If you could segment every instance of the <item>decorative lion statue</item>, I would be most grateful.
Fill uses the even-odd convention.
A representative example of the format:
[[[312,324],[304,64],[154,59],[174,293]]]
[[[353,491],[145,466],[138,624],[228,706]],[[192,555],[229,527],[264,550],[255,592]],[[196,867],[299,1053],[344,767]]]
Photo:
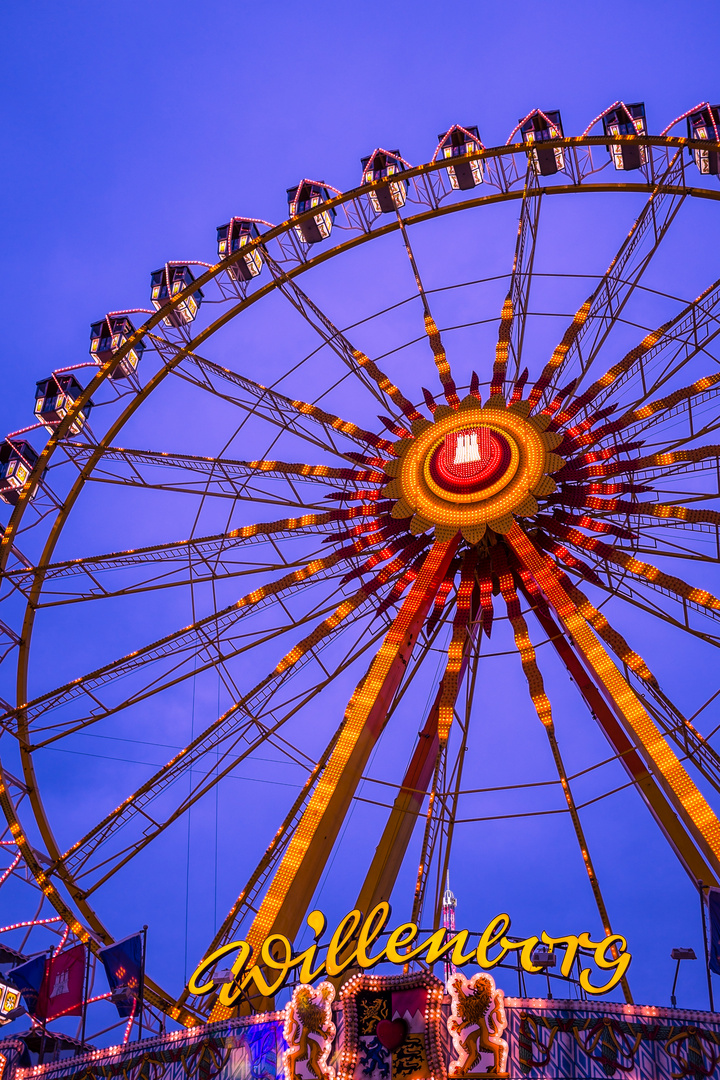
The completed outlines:
[[[332,1019],[332,1002],[335,996],[335,990],[331,983],[325,982],[316,987],[301,984],[296,988],[285,1010],[284,1037],[289,1046],[284,1056],[285,1080],[335,1080],[334,1070],[327,1064],[335,1029]]]
[[[496,989],[493,977],[479,971],[469,980],[462,974],[456,973],[447,981],[447,990],[451,997],[452,1005],[448,1025],[457,1057],[450,1065],[449,1074],[454,1077],[486,1075],[499,1077],[504,1076],[508,1053],[508,1044],[501,1036],[507,1025],[505,1013],[503,992]],[[492,1054],[492,1063],[481,1072],[481,1054]]]

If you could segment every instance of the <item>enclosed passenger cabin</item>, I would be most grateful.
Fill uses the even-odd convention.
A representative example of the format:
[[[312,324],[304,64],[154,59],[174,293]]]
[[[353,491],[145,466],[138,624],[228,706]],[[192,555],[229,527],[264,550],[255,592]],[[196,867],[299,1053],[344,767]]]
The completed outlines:
[[[645,109],[644,103],[625,104],[621,102],[607,111],[602,118],[605,136],[642,135],[646,134]],[[608,148],[616,169],[627,171],[640,168],[647,161],[647,147],[635,143],[625,143],[611,144]]]
[[[160,310],[196,280],[188,265],[172,264],[167,265],[151,274],[151,300],[156,310]],[[202,291],[198,290],[184,298],[178,306],[169,311],[164,320],[165,325],[179,327],[194,321],[203,297]]]
[[[389,151],[378,149],[371,156],[362,159],[363,172],[362,183],[381,182],[404,171],[408,166],[400,156],[399,150]],[[395,180],[370,192],[369,199],[376,212],[394,212],[405,204],[408,186],[407,180]]]
[[[217,228],[218,255],[222,259],[226,259],[231,255],[247,245],[260,235],[256,222],[233,217],[230,222]],[[228,273],[236,280],[249,281],[260,274],[262,267],[262,259],[258,247],[254,246],[240,259],[227,266]]]
[[[295,226],[295,233],[301,241],[310,244],[317,243],[329,237],[336,217],[336,208],[324,206],[332,197],[328,187],[319,182],[312,182],[305,179],[295,188],[287,189],[287,194],[290,218],[295,218],[317,208],[317,212],[311,217]]]
[[[524,144],[531,148],[529,152],[529,159],[536,174],[544,176],[553,175],[564,168],[565,160],[563,147],[551,147],[543,145],[549,141],[564,137],[560,112],[536,110],[523,120],[519,121],[521,136]]]
[[[135,328],[128,315],[108,315],[102,320],[91,324],[90,339],[90,355],[101,363],[107,362],[135,332]],[[143,341],[138,341],[112,372],[112,378],[126,378],[136,370],[146,346]]]
[[[18,492],[26,483],[38,459],[39,455],[27,441],[18,439],[13,441],[5,439],[0,446],[0,498],[5,502],[14,506],[18,500]]]
[[[36,383],[35,406],[35,416],[51,434],[57,425],[63,420],[84,390],[74,375],[67,373],[58,373]],[[71,434],[76,435],[83,429],[92,406],[89,400],[76,416],[70,429]]]
[[[476,125],[466,128],[456,125],[447,132],[438,136],[439,144],[434,160],[440,159],[448,161],[447,174],[453,189],[469,190],[483,182],[483,162],[479,159],[469,161],[460,159],[484,149]]]
[[[720,142],[720,106],[712,106],[706,105],[697,111],[690,114],[687,118],[688,138],[695,140],[705,140],[716,143]],[[720,151],[714,150],[693,149],[693,154],[696,165],[702,174],[720,175]]]

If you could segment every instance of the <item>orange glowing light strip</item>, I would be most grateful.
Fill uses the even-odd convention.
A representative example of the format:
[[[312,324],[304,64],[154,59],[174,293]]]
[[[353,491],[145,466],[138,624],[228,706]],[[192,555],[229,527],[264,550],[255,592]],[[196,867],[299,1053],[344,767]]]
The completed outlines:
[[[589,441],[593,441],[630,425],[649,418],[672,408],[705,392],[720,382],[720,373],[700,378],[688,386],[679,389],[664,397],[637,408],[629,410],[617,419],[612,421],[583,437]]]
[[[548,518],[543,520],[543,526],[559,535],[574,545],[593,552],[654,584],[673,592],[685,599],[702,606],[720,610],[720,599],[707,591],[693,587],[675,576],[666,574],[652,565],[639,560],[594,538],[586,537],[576,529],[567,527]]]
[[[555,733],[554,724],[548,708],[548,721],[545,720],[535,704],[538,715],[545,726],[554,760],[580,849],[586,871],[606,935],[612,937],[612,927],[591,857],[580,818]],[[533,606],[547,612],[547,607],[535,581],[526,569],[519,569],[520,577]],[[512,575],[508,575],[510,581],[503,591],[503,579],[500,583],[506,603],[510,601],[514,609],[520,610],[519,602]],[[633,1002],[627,979],[623,977],[622,985],[626,1001]],[[524,619],[520,614],[518,621],[527,638],[527,629]],[[534,704],[535,698],[527,669],[525,671]],[[612,956],[617,960],[618,950],[611,945]],[[537,675],[542,686],[542,678],[538,670]]]
[[[310,465],[303,463],[290,463],[274,460],[255,460],[243,463],[249,468],[264,473],[275,472],[282,475],[317,476],[337,479],[354,480],[360,482],[379,482],[385,480],[385,473],[377,470],[358,470],[350,468],[334,467],[323,465]]]
[[[545,727],[552,727],[553,723],[550,703],[544,688],[543,678],[537,664],[535,651],[531,642],[526,622],[522,614],[519,600],[514,584],[512,574],[505,559],[504,552],[500,549],[494,559],[501,592],[506,605],[509,620],[513,629],[515,644],[520,655],[522,667],[527,681],[531,698],[539,718]]]
[[[611,626],[605,616],[593,606],[586,596],[570,579],[565,573],[558,568],[558,579],[579,612],[619,658],[625,664],[640,678],[657,686],[657,681],[641,656],[629,646],[624,637]]]
[[[566,423],[574,417],[578,411],[591,402],[601,391],[606,389],[619,379],[626,372],[661,339],[672,325],[672,320],[655,330],[648,333],[640,343],[627,353],[625,357],[610,369],[590,386],[584,393],[580,395],[557,417],[560,422]]]
[[[450,367],[438,328],[434,320],[430,314],[426,314],[424,318],[425,330],[431,345],[436,365],[447,403],[453,408],[457,408],[459,401],[454,380],[453,380]]]
[[[477,558],[476,548],[471,548],[463,560],[460,585],[457,592],[456,609],[451,640],[449,645],[447,662],[441,688],[438,715],[438,735],[441,746],[447,741],[454,716],[454,710],[459,688],[459,680],[467,645],[468,624],[470,619],[472,595],[475,586],[474,569]]]
[[[534,408],[539,402],[543,392],[550,383],[555,374],[565,361],[566,356],[574,341],[589,316],[593,298],[589,298],[578,310],[572,322],[566,331],[560,344],[556,347],[529,395],[530,407]]]
[[[494,611],[493,602],[493,582],[489,562],[486,558],[478,568],[477,575],[481,613],[482,628],[489,639],[491,635]]]
[[[269,534],[314,526],[321,526],[336,521],[342,521],[357,517],[369,517],[376,516],[376,507],[368,505],[359,507],[333,510],[323,514],[310,514],[295,518],[285,518],[272,522],[243,526],[230,531],[225,535],[229,538],[248,538],[252,536]]]
[[[359,350],[353,348],[353,356],[360,367],[367,371],[383,393],[385,393],[410,421],[423,418],[413,405],[391,381],[366,354]]]
[[[587,466],[580,469],[575,469],[568,467],[563,471],[563,480],[584,479],[592,477],[608,477],[617,475],[624,472],[634,472],[676,464],[693,463],[710,458],[720,458],[720,444],[710,444],[694,449],[685,451],[679,450],[663,453],[658,453],[644,457],[635,458],[628,461],[619,461]]]
[[[375,448],[394,454],[393,443],[359,427],[353,423],[342,419],[314,405],[298,400],[294,400],[290,403],[301,413],[317,419],[331,427],[350,436],[358,439]]]
[[[514,312],[511,295],[509,293],[502,306],[501,317],[490,389],[490,397],[501,395],[507,367]]]
[[[453,564],[438,590],[434,602],[432,612],[428,621],[428,629],[432,629],[439,619],[445,606],[453,585],[457,569]]]
[[[408,643],[408,633],[423,608],[428,609],[459,543],[457,538],[451,541],[434,543],[416,580],[375,657],[366,676],[355,690],[346,711],[346,719],[330,759],[310,799],[258,911],[247,938],[253,950],[257,950],[273,928],[290,895],[294,883],[310,845],[322,823],[333,793],[342,782],[357,745],[378,703],[391,669]],[[381,728],[386,709],[382,709],[382,715],[374,718]],[[338,611],[347,606],[350,602],[345,602]]]
[[[665,519],[671,519],[684,520],[690,523],[703,523],[720,524],[720,512],[712,510],[704,510],[682,507],[684,506],[658,503],[631,503],[618,500],[612,500],[615,505],[605,512],[639,515],[645,515]],[[587,504],[591,505],[593,500],[587,499]]]
[[[666,741],[653,721],[557,580],[553,563],[538,550],[516,522],[506,535],[506,539],[523,567],[530,571],[573,640],[584,661],[606,696],[610,700],[638,741],[647,757],[662,778],[690,832],[701,847],[711,858],[713,867],[720,871],[720,822]]]

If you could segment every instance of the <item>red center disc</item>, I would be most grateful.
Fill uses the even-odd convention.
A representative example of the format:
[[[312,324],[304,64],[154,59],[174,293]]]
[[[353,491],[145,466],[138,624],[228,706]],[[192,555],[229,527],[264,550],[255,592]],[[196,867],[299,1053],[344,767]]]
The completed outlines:
[[[510,464],[512,453],[508,440],[499,432],[487,427],[476,426],[449,433],[433,453],[430,462],[430,473],[436,484],[450,492],[463,494],[488,488],[499,480]]]

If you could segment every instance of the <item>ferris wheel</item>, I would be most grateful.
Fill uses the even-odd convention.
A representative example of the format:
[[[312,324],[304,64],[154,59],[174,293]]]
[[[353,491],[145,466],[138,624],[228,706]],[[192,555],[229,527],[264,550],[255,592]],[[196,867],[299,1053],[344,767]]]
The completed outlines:
[[[643,105],[616,102],[577,136],[564,135],[560,113],[535,110],[518,123],[504,146],[484,147],[477,128],[455,126],[443,134],[430,162],[417,166],[382,148],[363,159],[360,186],[346,193],[307,178],[287,191],[288,217],[281,225],[236,216],[217,230],[217,261],[173,260],[151,274],[151,309],[117,309],[91,325],[90,360],[58,369],[36,385],[35,424],[8,436],[0,450],[0,494],[12,511],[3,533],[3,808],[17,853],[72,934],[97,949],[127,932],[127,909],[142,922],[144,896],[168,897],[175,886],[165,860],[192,814],[208,846],[226,828],[235,900],[206,931],[205,956],[242,934],[255,948],[272,932],[295,938],[357,806],[372,806],[373,855],[350,860],[362,912],[391,896],[403,867],[413,858],[412,918],[436,926],[460,825],[490,821],[469,785],[476,718],[508,653],[532,708],[522,719],[544,760],[563,823],[605,932],[612,924],[542,669],[544,655],[568,673],[587,709],[583,721],[656,822],[692,882],[720,885],[720,757],[667,694],[630,633],[620,633],[626,608],[708,656],[719,646],[720,598],[709,590],[720,555],[718,462],[720,281],[694,299],[644,285],[684,203],[714,216],[720,158],[717,107],[700,104],[656,136],[647,133]],[[539,270],[544,217],[579,195],[608,207],[623,227],[618,249],[589,273]],[[145,996],[151,1005],[188,1026],[208,1018],[214,1001],[161,985],[150,969]],[[514,242],[499,256],[484,222],[510,213]],[[510,819],[518,787],[506,775],[499,818]],[[123,757],[131,746],[155,747],[162,764]],[[658,320],[630,314],[639,298]]]

